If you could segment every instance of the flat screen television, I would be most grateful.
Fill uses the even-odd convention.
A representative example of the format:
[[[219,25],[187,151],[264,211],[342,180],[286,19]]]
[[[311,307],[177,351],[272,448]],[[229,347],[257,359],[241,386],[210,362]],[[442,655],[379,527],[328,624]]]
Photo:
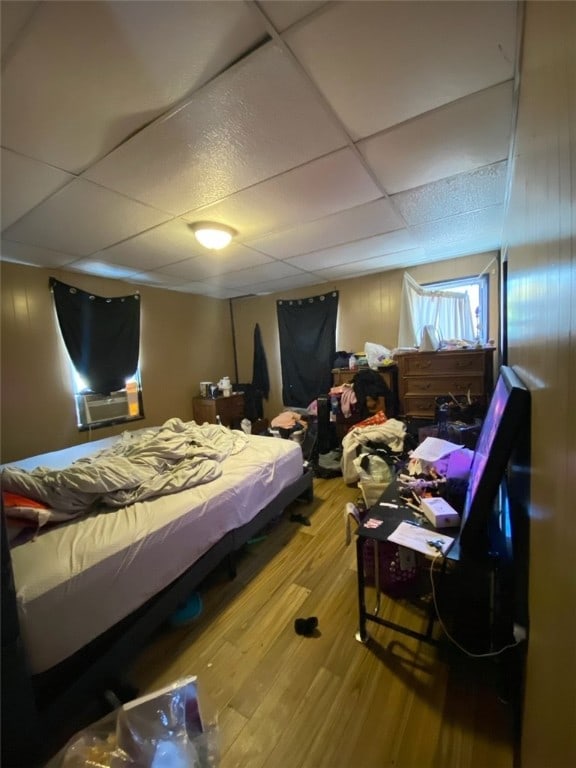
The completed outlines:
[[[482,557],[490,554],[491,525],[494,519],[494,505],[509,462],[520,440],[525,436],[530,414],[530,396],[529,391],[511,367],[502,365],[481,429],[472,462],[462,515],[459,541],[461,553]]]

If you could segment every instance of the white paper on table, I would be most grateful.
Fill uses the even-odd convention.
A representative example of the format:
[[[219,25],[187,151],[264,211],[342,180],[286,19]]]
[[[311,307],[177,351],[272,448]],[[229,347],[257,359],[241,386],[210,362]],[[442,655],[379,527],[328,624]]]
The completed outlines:
[[[427,437],[418,447],[411,452],[411,457],[429,462],[434,462],[462,448],[464,445],[455,444],[449,441],[433,437]]]
[[[442,554],[446,554],[454,541],[453,537],[438,533],[435,531],[406,522],[401,522],[395,530],[388,536],[388,540],[402,546],[409,548],[427,555],[434,555],[439,554],[439,550],[428,542],[432,541],[436,543],[442,548]]]

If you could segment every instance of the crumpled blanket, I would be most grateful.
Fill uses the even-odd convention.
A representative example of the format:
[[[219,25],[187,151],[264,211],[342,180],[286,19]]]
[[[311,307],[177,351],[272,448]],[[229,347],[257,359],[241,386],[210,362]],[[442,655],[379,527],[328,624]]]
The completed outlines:
[[[353,462],[357,455],[357,448],[368,443],[382,443],[388,446],[393,452],[401,452],[404,447],[404,441],[406,433],[406,427],[405,423],[395,419],[388,419],[385,424],[352,428],[344,437],[342,441],[342,455],[341,464],[343,479],[346,484],[353,484],[359,480],[359,473]]]
[[[111,446],[92,456],[81,458],[65,469],[53,470],[42,466],[30,471],[8,466],[2,472],[2,489],[48,504],[50,514],[43,522],[54,522],[75,517],[88,512],[96,506],[118,508],[152,497],[174,493],[213,480],[222,474],[221,462],[228,456],[245,449],[248,439],[244,433],[230,430],[222,426],[206,424],[199,426],[194,421],[186,423],[177,418],[171,418],[160,427],[137,434],[126,432]]]

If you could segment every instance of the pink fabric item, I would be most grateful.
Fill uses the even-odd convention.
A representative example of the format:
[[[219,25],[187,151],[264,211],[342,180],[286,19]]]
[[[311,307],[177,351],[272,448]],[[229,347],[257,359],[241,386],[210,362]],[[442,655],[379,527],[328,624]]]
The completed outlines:
[[[307,424],[301,419],[301,415],[290,411],[286,411],[281,413],[272,420],[271,427],[276,428],[291,429],[297,425],[305,426]]]
[[[356,394],[353,387],[344,387],[342,392],[340,404],[341,409],[342,413],[345,418],[349,418],[352,413],[353,407],[357,402]]]

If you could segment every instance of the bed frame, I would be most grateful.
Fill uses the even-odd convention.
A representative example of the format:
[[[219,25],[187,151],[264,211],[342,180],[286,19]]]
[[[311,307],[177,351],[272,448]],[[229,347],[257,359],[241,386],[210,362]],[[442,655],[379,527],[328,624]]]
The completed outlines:
[[[181,576],[137,610],[64,661],[43,673],[33,676],[29,672],[20,631],[11,563],[4,514],[1,515],[2,539],[2,626],[2,753],[1,764],[7,768],[34,768],[41,766],[78,730],[106,712],[94,715],[94,709],[84,722],[80,713],[96,700],[102,701],[105,691],[112,690],[138,651],[149,637],[186,599],[211,571],[226,560],[230,576],[235,577],[235,553],[267,524],[279,516],[288,505],[297,499],[309,502],[313,501],[313,472],[305,468],[301,477],[282,491],[248,523],[227,533]]]

